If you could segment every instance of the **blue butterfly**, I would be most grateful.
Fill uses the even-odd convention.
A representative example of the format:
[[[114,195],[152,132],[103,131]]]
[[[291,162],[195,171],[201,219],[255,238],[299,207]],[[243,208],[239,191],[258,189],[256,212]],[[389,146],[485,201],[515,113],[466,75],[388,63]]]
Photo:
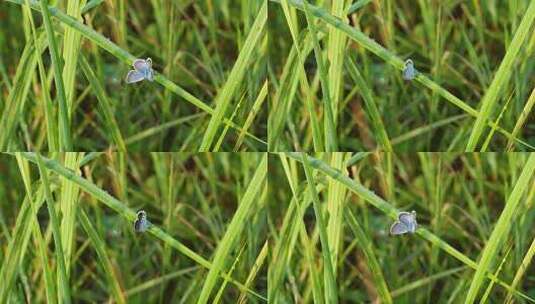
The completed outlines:
[[[405,61],[405,63],[402,76],[404,80],[410,80],[414,79],[416,75],[416,71],[414,67],[413,61],[410,59],[409,59]]]
[[[392,224],[391,228],[390,229],[390,233],[393,235],[398,235],[408,233],[413,233],[416,231],[418,224],[417,226],[416,217],[416,213],[417,212],[414,211],[410,212],[400,212],[398,215],[398,220]]]
[[[150,226],[150,222],[147,219],[146,212],[143,210],[141,210],[137,212],[137,219],[134,224],[135,231],[138,232],[142,232],[146,231],[149,227]]]
[[[154,80],[154,73],[152,67],[152,62],[151,58],[147,58],[146,60],[142,59],[138,59],[134,60],[133,65],[134,70],[129,71],[126,77],[126,83],[133,83],[141,81],[145,79],[152,81]]]

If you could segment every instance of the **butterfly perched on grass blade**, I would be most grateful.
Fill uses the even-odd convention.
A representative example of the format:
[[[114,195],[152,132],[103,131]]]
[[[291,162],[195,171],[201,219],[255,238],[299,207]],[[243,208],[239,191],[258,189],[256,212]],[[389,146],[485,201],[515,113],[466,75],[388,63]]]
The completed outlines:
[[[150,81],[154,81],[154,73],[152,67],[152,62],[151,58],[145,59],[135,59],[132,65],[134,69],[129,71],[126,77],[126,81],[128,84],[138,82],[146,79]]]
[[[135,221],[134,226],[136,232],[143,232],[147,230],[150,224],[148,220],[147,219],[146,212],[143,210],[141,210],[137,212],[137,220]]]
[[[416,70],[415,70],[413,61],[410,59],[409,59],[405,61],[405,63],[402,76],[404,80],[411,80],[415,78],[416,74]]]
[[[416,213],[417,212],[414,211],[410,212],[400,212],[398,215],[398,220],[393,223],[390,229],[390,233],[393,235],[398,235],[408,233],[413,233],[416,231],[417,227],[416,217]]]

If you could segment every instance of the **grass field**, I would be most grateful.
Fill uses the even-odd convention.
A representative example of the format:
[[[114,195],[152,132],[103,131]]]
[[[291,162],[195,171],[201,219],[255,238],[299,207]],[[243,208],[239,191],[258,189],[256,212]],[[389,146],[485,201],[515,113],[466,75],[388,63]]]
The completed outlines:
[[[535,0],[0,0],[0,303],[320,303],[446,303],[535,303],[535,40]]]
[[[270,0],[268,29],[270,38],[269,61],[270,96],[268,141],[270,151],[368,151],[372,150],[417,151],[533,151],[535,144],[535,124],[533,108],[535,101],[535,25],[535,2],[529,0],[507,1],[428,1],[424,0],[384,1],[308,1],[294,0]],[[401,78],[406,59],[412,59],[418,72],[415,79],[407,82]]]
[[[428,153],[409,154],[375,153],[325,153],[306,156],[300,153],[281,153],[270,155],[269,198],[269,239],[272,250],[268,273],[268,295],[271,303],[510,303],[532,303],[535,298],[535,270],[532,259],[535,254],[535,154],[521,153],[498,154]],[[414,234],[390,235],[389,230],[399,211],[416,211],[418,228]]]
[[[23,303],[172,303],[266,303],[268,243],[266,237],[267,156],[262,153],[154,153],[150,154],[118,153],[61,154],[49,159],[32,153],[0,154],[0,278],[0,303]],[[146,232],[138,233],[134,230],[135,211],[145,209],[149,221],[153,223]]]
[[[262,1],[126,1],[79,0],[65,1],[1,0],[0,5],[0,120],[3,130],[0,134],[0,150],[89,151],[101,151],[107,149],[140,151],[267,151],[267,94],[266,69],[267,37],[264,30],[267,19],[267,4]],[[152,58],[155,75],[154,82],[144,81],[134,84],[126,84],[125,78],[135,58]],[[57,7],[46,7],[48,2],[60,3]]]

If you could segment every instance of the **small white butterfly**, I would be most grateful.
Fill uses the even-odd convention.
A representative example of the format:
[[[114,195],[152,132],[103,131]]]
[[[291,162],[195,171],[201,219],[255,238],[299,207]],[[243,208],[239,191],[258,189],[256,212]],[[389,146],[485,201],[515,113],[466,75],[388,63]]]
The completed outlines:
[[[416,213],[417,212],[414,211],[410,212],[400,212],[398,215],[398,220],[393,223],[390,229],[390,233],[393,235],[398,235],[408,233],[413,233],[416,231],[418,224],[417,226],[416,217]]]
[[[148,220],[147,221],[146,212],[143,210],[141,210],[137,212],[137,219],[134,224],[135,231],[138,232],[143,232],[147,230],[150,224]]]
[[[142,59],[135,59],[132,65],[134,69],[129,71],[126,77],[126,83],[133,83],[141,81],[145,79],[152,81],[154,80],[154,73],[152,67],[152,62],[151,58],[147,58],[146,60]]]
[[[414,64],[412,60],[411,59],[407,59],[405,62],[405,63],[402,76],[404,80],[410,80],[414,79],[416,75],[416,71],[414,68]]]

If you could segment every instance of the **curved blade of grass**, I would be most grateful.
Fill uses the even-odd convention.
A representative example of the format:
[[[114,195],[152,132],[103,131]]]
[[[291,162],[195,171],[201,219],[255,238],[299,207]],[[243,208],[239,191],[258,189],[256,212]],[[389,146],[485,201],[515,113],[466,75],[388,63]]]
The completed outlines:
[[[71,118],[73,110],[73,102],[75,90],[75,80],[78,57],[81,43],[81,35],[71,27],[64,26],[63,45],[63,50],[62,54],[64,62],[63,71],[62,70],[64,83],[68,117]],[[67,15],[71,16],[79,21],[82,21],[81,14],[81,9],[85,4],[86,0],[71,0],[67,2]]]
[[[36,48],[33,41],[29,41],[26,45],[19,61],[15,75],[13,85],[5,102],[0,120],[0,124],[2,127],[2,132],[0,132],[0,151],[7,151],[12,140],[12,135],[14,131],[16,122],[18,122],[21,118],[22,109],[28,93],[33,74],[32,72],[35,68],[37,61],[38,52],[36,52]],[[44,50],[46,36],[42,32],[38,39],[38,50]]]
[[[514,214],[521,201],[521,197],[528,185],[532,176],[535,172],[535,154],[531,153],[523,169],[521,174],[517,180],[513,189],[510,193],[504,208],[486,244],[469,289],[464,303],[473,303],[477,296],[479,290],[485,278],[485,274],[491,271],[490,267],[501,245],[503,239],[508,233],[510,224],[513,219]]]
[[[300,240],[304,247],[304,253],[306,262],[308,266],[309,275],[312,282],[312,288],[314,303],[320,304],[324,303],[324,293],[322,289],[320,274],[315,263],[314,258],[315,244],[312,243],[308,235],[303,217],[310,200],[310,191],[306,191],[306,183],[301,187],[298,186],[299,183],[296,174],[292,174],[288,160],[283,154],[279,154],[280,160],[291,188],[293,197],[288,210],[296,209],[296,213],[288,212],[288,213],[293,215],[294,218],[290,219],[294,227],[298,224]],[[295,242],[286,243],[279,241],[281,247],[295,247]],[[275,264],[284,270],[287,266],[279,261]],[[296,235],[297,233],[295,228],[289,232]],[[295,172],[295,160],[292,164]],[[291,234],[290,238],[295,238]],[[297,203],[297,209],[295,207]],[[301,201],[299,206],[300,199]]]
[[[331,27],[328,30],[327,53],[328,63],[329,61],[328,71],[329,91],[331,95],[330,100],[332,107],[333,119],[335,130],[338,123],[338,105],[341,100],[341,96],[344,82],[343,73],[344,57],[346,49],[346,43],[347,37],[341,32]],[[343,0],[331,1],[331,14],[336,17],[346,21],[344,14],[344,6],[347,1]]]
[[[343,22],[338,18],[333,16],[322,8],[308,4],[310,14],[315,16],[332,26],[345,33],[352,39],[368,50],[376,55],[392,66],[401,71],[404,69],[404,61],[399,58],[388,50],[383,47],[360,31]],[[479,117],[479,112],[468,105],[463,101],[429,78],[421,73],[416,75],[415,80],[427,87],[431,90],[473,117]],[[498,131],[507,137],[520,143],[534,150],[535,148],[524,141],[512,136],[509,132],[498,126],[494,122],[486,120],[485,122],[490,126],[495,126]],[[304,11],[304,6],[302,0],[287,0],[289,4],[296,8]],[[271,0],[269,1],[280,3],[280,0]]]
[[[44,188],[45,198],[51,223],[55,249],[56,253],[56,257],[58,280],[60,284],[63,297],[63,299],[66,303],[70,303],[70,289],[67,277],[67,272],[65,263],[65,259],[63,251],[63,246],[61,240],[62,239],[61,235],[60,226],[54,203],[54,202],[47,173],[45,171],[40,154],[36,154],[36,159],[42,183]]]
[[[535,255],[535,238],[534,238],[519,267],[515,275],[511,284],[512,288],[516,288],[521,281],[521,280],[528,268],[532,260]],[[513,293],[509,292],[506,299],[505,303],[512,303],[512,294]]]
[[[323,148],[323,141],[321,133],[321,130],[314,107],[313,95],[307,78],[305,69],[303,65],[299,63],[299,78],[303,94],[305,94],[304,100],[310,119],[310,123],[312,130],[312,134],[314,149],[316,151],[321,151]],[[301,51],[301,47],[299,43],[298,32],[299,31],[297,19],[294,8],[290,8],[286,0],[282,0],[281,3],[282,8],[289,27],[293,42],[294,48],[297,53],[297,57],[299,58],[298,63],[305,62]]]
[[[221,300],[225,289],[228,283],[228,279],[224,279],[216,295],[212,301],[211,303],[216,304],[222,303],[221,302]],[[242,247],[239,251],[235,259],[228,272],[229,276],[233,274],[237,264],[238,263],[245,248],[245,246],[242,246]]]
[[[344,213],[349,226],[356,238],[359,246],[363,253],[366,259],[367,264],[370,268],[371,273],[377,289],[378,294],[381,300],[381,303],[392,303],[392,297],[389,291],[381,269],[378,261],[374,253],[373,245],[360,225],[350,210],[349,210]]]
[[[13,285],[15,277],[18,273],[17,269],[21,267],[22,259],[26,252],[31,231],[30,226],[32,223],[32,218],[36,216],[32,211],[30,199],[27,195],[23,202],[15,224],[14,232],[10,241],[0,269],[0,277],[2,280],[2,284],[0,284],[0,303],[7,303],[10,294],[13,290]],[[35,209],[39,209],[44,199],[42,186],[38,188],[35,195]]]
[[[326,164],[320,160],[308,156],[310,166],[343,184],[351,191],[381,211],[395,221],[399,212],[394,206],[363,186],[342,173]],[[423,227],[419,227],[415,233],[438,247],[468,266],[473,269],[478,269],[478,264],[427,229]],[[508,290],[535,303],[535,300],[524,294],[514,289],[509,285],[498,278],[492,273],[486,271],[484,274],[490,279],[495,281]],[[302,162],[302,158],[301,153],[295,152],[287,152],[286,155],[291,158]],[[535,154],[531,156],[535,157]]]
[[[511,133],[513,137],[516,137],[519,132],[529,116],[535,103],[535,88],[534,88],[531,93],[529,98],[524,107],[519,118],[518,119],[513,129],[512,133]],[[510,139],[508,139],[507,147],[506,150],[510,152],[513,146],[513,141]]]
[[[378,109],[373,96],[372,90],[368,86],[366,82],[358,70],[352,59],[350,60],[346,60],[345,63],[347,69],[350,75],[360,89],[360,93],[364,101],[366,108],[366,114],[369,118],[371,125],[375,132],[377,142],[381,145],[383,150],[388,151],[392,151],[392,146],[389,139]]]
[[[279,154],[283,166],[292,189],[293,197],[290,202],[283,219],[278,240],[272,246],[272,257],[268,273],[268,298],[270,303],[277,303],[280,289],[286,272],[289,265],[292,254],[295,249],[296,240],[299,234],[308,239],[302,218],[311,200],[311,195],[310,191],[306,191],[306,183],[297,189],[293,184],[288,163],[284,154]],[[319,274],[315,272],[313,281],[314,285],[319,284]],[[321,295],[323,298],[323,291],[317,290],[316,295]],[[311,242],[305,242],[311,246],[306,251],[313,250]],[[317,303],[323,303],[323,299]],[[312,253],[306,252],[307,256]],[[311,270],[316,268],[311,266]]]
[[[264,27],[267,20],[267,1],[265,1],[261,8],[255,21],[250,30],[237,59],[224,86],[216,98],[216,108],[205,132],[200,146],[199,151],[209,151],[217,131],[233,96],[244,76],[247,68],[247,65],[250,61],[254,50],[257,44],[264,32]]]
[[[323,257],[325,288],[325,303],[338,303],[338,292],[335,277],[330,250],[326,224],[322,213],[318,194],[316,190],[316,184],[310,168],[306,153],[301,153],[301,158],[309,189],[313,199],[313,204],[317,223],[319,231],[321,245]]]
[[[104,117],[104,121],[108,129],[113,140],[119,151],[126,151],[126,147],[115,117],[114,117],[110,101],[100,83],[83,54],[79,55],[79,62],[81,66],[83,72],[89,82],[92,89],[94,93],[97,98],[100,111]]]
[[[79,190],[78,185],[67,178],[61,179],[61,192],[59,198],[59,204],[61,212],[61,216],[60,227],[65,261],[67,278],[70,278],[70,268],[72,256],[74,252],[74,247],[76,215],[76,209],[78,208]],[[80,160],[84,157],[82,153],[70,152],[62,154],[64,157],[64,166],[76,175],[80,175],[79,164]]]
[[[340,244],[343,238],[343,215],[346,198],[347,190],[344,186],[334,180],[328,180],[327,197],[327,211],[329,215],[327,223],[327,234],[330,254],[332,259],[331,261],[332,265],[338,265],[339,258]],[[347,158],[345,153],[332,153],[330,162],[332,167],[339,169],[344,168]],[[335,266],[334,269],[334,275],[336,280],[338,272]]]
[[[267,155],[264,154],[259,164],[257,169],[240,201],[237,209],[226,231],[215,252],[212,264],[206,277],[197,302],[199,304],[207,303],[211,292],[215,285],[219,273],[222,272],[226,259],[236,240],[242,232],[247,222],[247,218],[258,202],[258,194],[262,186],[266,184],[267,166]]]
[[[93,227],[90,220],[86,214],[83,209],[79,208],[77,214],[81,224],[84,229],[89,237],[97,254],[99,258],[100,263],[106,275],[111,291],[117,303],[126,303],[126,301],[113,267],[111,261],[106,252],[106,247],[104,242],[99,236],[97,232]]]
[[[162,124],[158,126],[152,127],[145,130],[126,139],[125,142],[128,145],[132,144],[141,140],[145,138],[166,130],[170,128],[201,117],[205,117],[206,113],[199,113],[187,116],[171,121]]]
[[[478,141],[482,134],[484,128],[489,120],[499,95],[502,88],[509,80],[509,76],[511,75],[513,64],[516,59],[521,47],[529,32],[533,33],[530,29],[532,24],[535,19],[535,1],[532,0],[524,15],[521,22],[518,27],[512,40],[508,46],[504,57],[490,85],[482,99],[481,104],[481,109],[478,114],[468,141],[465,151],[470,152],[475,151]]]
[[[48,303],[56,303],[56,287],[54,284],[53,275],[50,269],[47,252],[47,246],[42,234],[37,217],[38,213],[36,207],[37,202],[33,198],[33,192],[32,192],[30,172],[28,161],[24,159],[17,153],[16,158],[19,169],[27,195],[29,198],[33,215],[31,221],[33,238],[34,238],[37,244],[40,261],[43,268],[43,275],[45,283],[46,296]]]
[[[70,122],[68,113],[67,102],[65,93],[64,82],[62,73],[61,60],[55,35],[50,17],[51,13],[48,6],[48,0],[41,0],[40,2],[43,21],[47,35],[50,54],[51,56],[51,60],[54,72],[54,77],[59,107],[58,117],[59,123],[58,122],[59,127],[60,151],[72,151],[73,149],[71,138]]]
[[[254,102],[250,112],[246,119],[240,132],[234,148],[235,151],[238,151],[244,140],[246,131],[247,131],[253,122],[255,117],[266,99],[268,91],[268,83],[266,80]]]
[[[201,269],[197,266],[193,266],[170,273],[157,278],[146,281],[143,283],[126,291],[125,294],[128,297],[132,296],[145,290],[153,287],[164,282],[175,278],[192,272]]]
[[[305,13],[309,30],[312,38],[314,48],[314,52],[319,72],[320,81],[323,95],[324,107],[325,114],[324,117],[324,127],[325,151],[337,151],[338,149],[336,129],[333,113],[333,109],[327,71],[323,60],[316,29],[312,15],[309,9],[309,5],[307,1],[303,0]]]
[[[48,7],[48,11],[50,15],[55,17],[60,21],[80,32],[83,36],[96,44],[126,64],[130,66],[136,57],[118,46],[94,30],[76,20],[57,9],[52,7]],[[214,115],[215,111],[209,106],[161,74],[156,72],[154,74],[154,80],[159,83],[167,89],[209,114]],[[241,132],[242,128],[224,117],[223,123]],[[36,0],[28,0],[32,9],[36,10],[40,12],[42,9],[39,5]],[[265,141],[247,132],[246,135],[265,145],[268,145]],[[24,0],[4,0],[4,1],[22,5]]]
[[[116,212],[124,218],[131,224],[137,219],[136,212],[129,208],[117,199],[88,180],[78,175],[73,171],[63,166],[55,160],[46,158],[42,158],[44,167],[60,175],[76,184],[83,190]],[[207,269],[211,268],[212,264],[208,261],[171,236],[163,230],[155,225],[151,225],[147,231],[149,233],[180,252],[200,265]],[[231,278],[228,280],[235,285],[241,290],[244,290],[258,297],[259,299],[266,300],[263,296],[247,288],[242,284]],[[35,163],[36,159],[35,153],[31,152],[20,152],[23,157]],[[226,273],[218,273],[223,278],[229,277]]]
[[[469,268],[466,266],[462,266],[455,268],[438,273],[434,275],[412,282],[398,289],[392,291],[392,297],[397,297],[407,292],[430,283],[441,278],[450,276],[461,271]]]
[[[262,266],[268,254],[269,245],[268,241],[266,241],[255,261],[255,262],[246,280],[244,285],[249,288],[249,287],[253,282]],[[238,304],[243,304],[247,302],[247,295],[245,292],[241,292],[239,297],[238,300]]]
[[[38,69],[39,73],[39,79],[41,84],[43,101],[43,105],[45,116],[46,131],[48,150],[51,151],[59,151],[59,146],[56,132],[57,128],[55,121],[53,105],[50,95],[51,90],[48,84],[44,65],[41,57],[42,51],[39,47],[41,45],[37,37],[37,31],[30,6],[26,0],[24,7],[31,25],[31,32],[34,45],[36,45]]]

